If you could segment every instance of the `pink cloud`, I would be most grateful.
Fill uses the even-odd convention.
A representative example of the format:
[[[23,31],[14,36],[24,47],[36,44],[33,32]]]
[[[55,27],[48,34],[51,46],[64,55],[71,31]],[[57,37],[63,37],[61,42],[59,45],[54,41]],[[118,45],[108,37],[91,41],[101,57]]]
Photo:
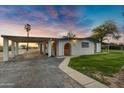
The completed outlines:
[[[76,17],[80,15],[80,13],[78,12],[74,12],[74,10],[69,10],[68,7],[63,6],[60,12],[62,15],[70,17]]]
[[[32,25],[32,28],[30,32],[30,36],[41,37],[61,37],[65,35],[70,31],[75,33],[77,37],[86,37],[90,36],[91,33],[89,32],[84,28],[85,29],[74,27],[76,26],[69,26],[67,29],[64,24],[62,24],[60,25],[55,26],[51,25],[41,25],[35,26],[37,25]],[[24,25],[20,24],[16,24],[12,22],[8,21],[7,21],[3,20],[5,21],[0,21],[1,28],[0,29],[0,35],[11,35],[22,36],[26,36],[26,32],[24,28]],[[124,42],[124,36],[121,32],[122,37],[118,40],[111,40],[111,42],[117,42],[119,43]]]
[[[46,10],[52,17],[56,19],[57,17],[58,19],[58,14],[56,10],[55,11],[54,7],[50,6],[45,6]]]
[[[19,10],[18,13],[23,16],[30,17],[28,16],[33,17],[34,17],[38,18],[43,21],[44,20],[45,21],[49,20],[48,19],[47,15],[46,15],[40,11],[27,12],[25,11]]]

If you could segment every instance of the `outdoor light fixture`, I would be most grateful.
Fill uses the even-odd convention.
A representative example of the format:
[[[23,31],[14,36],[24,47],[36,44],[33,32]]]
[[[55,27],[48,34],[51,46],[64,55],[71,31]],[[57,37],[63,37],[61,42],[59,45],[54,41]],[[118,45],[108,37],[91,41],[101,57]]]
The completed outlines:
[[[77,42],[76,38],[73,38],[72,41],[74,44]]]
[[[52,40],[51,43],[53,44],[55,41]]]

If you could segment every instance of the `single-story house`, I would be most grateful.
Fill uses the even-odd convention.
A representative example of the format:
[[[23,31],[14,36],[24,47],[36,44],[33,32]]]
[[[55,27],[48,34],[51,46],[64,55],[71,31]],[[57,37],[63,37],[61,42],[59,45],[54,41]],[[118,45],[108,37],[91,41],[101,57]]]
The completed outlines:
[[[3,61],[8,61],[9,57],[9,55],[8,50],[9,52],[8,46],[9,40],[11,41],[11,45],[12,49],[11,48],[13,55],[18,55],[18,43],[24,43],[25,41],[25,43],[29,42],[28,43],[32,42],[34,43],[38,43],[40,49],[40,53],[44,54],[45,56],[46,54],[50,57],[51,56],[65,56],[78,55],[82,55],[93,54],[97,52],[101,52],[101,43],[90,38],[58,38],[42,37],[30,37],[18,36],[14,36],[2,35],[3,39]]]
[[[65,56],[78,55],[82,55],[93,54],[97,52],[101,52],[101,44],[99,42],[89,38],[59,38],[55,40],[52,45],[53,45],[52,47],[52,51],[53,55],[61,56]]]

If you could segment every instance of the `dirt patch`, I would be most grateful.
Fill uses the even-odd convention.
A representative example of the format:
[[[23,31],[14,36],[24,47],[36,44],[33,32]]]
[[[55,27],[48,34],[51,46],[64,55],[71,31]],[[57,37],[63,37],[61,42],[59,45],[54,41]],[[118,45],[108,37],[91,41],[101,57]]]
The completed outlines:
[[[102,83],[103,83],[112,88],[124,88],[124,82],[119,80],[120,75],[121,74],[117,73],[111,76],[105,76],[100,73],[95,74],[97,73],[93,74],[92,73],[92,77],[101,82]]]

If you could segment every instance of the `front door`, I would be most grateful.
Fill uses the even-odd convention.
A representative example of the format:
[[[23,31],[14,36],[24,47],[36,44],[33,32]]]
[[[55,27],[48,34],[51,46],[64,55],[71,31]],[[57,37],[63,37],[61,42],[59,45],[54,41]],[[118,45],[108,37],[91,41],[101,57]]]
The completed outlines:
[[[64,50],[64,55],[66,56],[70,56],[71,54],[71,44],[67,43],[66,45],[65,43]]]

